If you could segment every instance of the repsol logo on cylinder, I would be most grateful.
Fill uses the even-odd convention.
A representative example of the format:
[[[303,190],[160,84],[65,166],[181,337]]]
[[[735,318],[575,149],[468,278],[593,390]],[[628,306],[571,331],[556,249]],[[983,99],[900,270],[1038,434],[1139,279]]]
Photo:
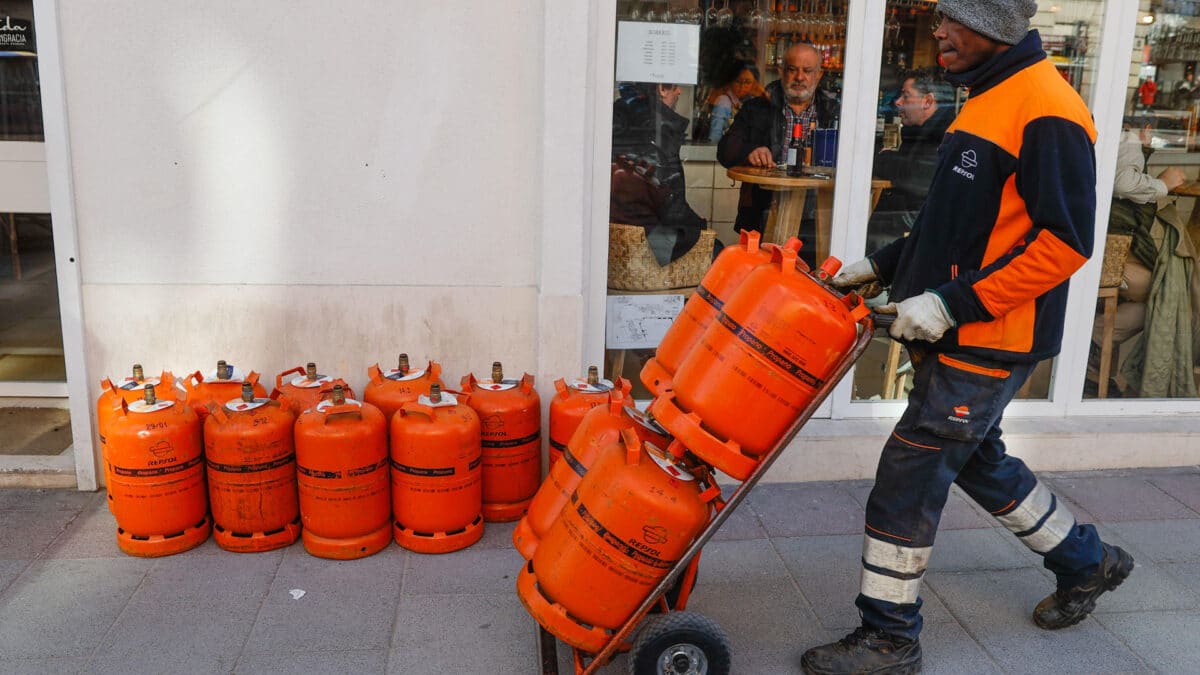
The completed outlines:
[[[661,551],[632,538],[627,540],[627,544],[647,554],[657,557],[661,557]]]

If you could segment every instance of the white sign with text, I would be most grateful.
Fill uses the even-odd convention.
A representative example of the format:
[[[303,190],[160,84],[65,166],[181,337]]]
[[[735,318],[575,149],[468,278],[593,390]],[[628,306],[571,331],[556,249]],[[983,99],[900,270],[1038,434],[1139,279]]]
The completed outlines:
[[[607,349],[644,349],[657,347],[672,323],[682,310],[686,298],[680,294],[663,294],[659,295],[613,295],[607,297],[606,344]]]
[[[620,21],[618,25],[616,80],[622,82],[651,82],[693,85],[697,84],[699,56],[700,26],[691,24],[655,23]]]

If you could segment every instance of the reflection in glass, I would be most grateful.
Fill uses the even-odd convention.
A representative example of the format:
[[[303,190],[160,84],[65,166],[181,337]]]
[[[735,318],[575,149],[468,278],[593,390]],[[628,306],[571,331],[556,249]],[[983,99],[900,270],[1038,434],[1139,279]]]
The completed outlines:
[[[1171,13],[1188,9],[1182,3],[1157,14],[1153,27],[1140,24],[1136,30],[1151,48],[1134,50],[1132,61],[1137,64],[1138,80],[1127,89],[1124,128],[1120,142],[1110,215],[1104,237],[1097,239],[1095,256],[1104,255],[1088,352],[1087,371],[1082,394],[1085,399],[1120,398],[1196,398],[1200,358],[1200,277],[1196,271],[1197,239],[1200,234],[1200,209],[1195,208],[1197,166],[1190,161],[1194,151],[1197,105],[1195,62],[1200,36],[1196,17]]]

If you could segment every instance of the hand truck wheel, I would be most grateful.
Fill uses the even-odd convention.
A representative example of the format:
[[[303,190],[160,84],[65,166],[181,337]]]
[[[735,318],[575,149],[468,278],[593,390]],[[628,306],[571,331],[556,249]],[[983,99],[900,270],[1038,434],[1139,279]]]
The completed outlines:
[[[729,675],[731,664],[731,650],[728,638],[716,622],[702,615],[688,611],[678,611],[646,618],[629,655],[629,675]]]

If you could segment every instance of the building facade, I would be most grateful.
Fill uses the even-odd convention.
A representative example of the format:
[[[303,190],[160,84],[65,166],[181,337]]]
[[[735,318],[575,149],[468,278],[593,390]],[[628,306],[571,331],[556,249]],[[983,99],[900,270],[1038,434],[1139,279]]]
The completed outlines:
[[[93,413],[101,377],[124,375],[135,361],[149,372],[210,370],[222,358],[273,381],[275,373],[309,361],[361,388],[369,366],[407,352],[414,362],[440,361],[451,383],[500,359],[508,372],[533,372],[546,402],[558,377],[575,377],[606,360],[608,285],[608,249],[613,107],[620,26],[653,11],[707,10],[707,2],[594,2],[328,3],[84,2],[33,0],[44,125],[44,151],[66,386],[8,384],[0,393],[14,401],[49,398],[65,401],[71,411],[73,478],[80,489],[94,489],[101,479]],[[1200,402],[1196,398],[1088,397],[1084,392],[1103,261],[1098,253],[1072,280],[1067,339],[1034,391],[1012,405],[1004,428],[1011,447],[1037,470],[1197,464],[1200,460]],[[848,262],[860,258],[869,244],[877,128],[886,80],[904,52],[901,74],[932,54],[912,42],[933,5],[902,0],[853,0],[848,3],[799,2],[793,13],[826,16],[838,47],[825,55],[840,112],[828,253]],[[1157,2],[1065,0],[1042,5],[1034,23],[1093,112],[1097,128],[1097,242],[1104,241],[1123,125],[1140,110],[1133,99],[1152,57],[1151,32],[1172,20],[1181,32],[1196,20]],[[843,381],[772,470],[769,480],[808,480],[870,477],[883,439],[904,402],[858,388],[862,374]],[[711,143],[693,142],[683,148],[690,204],[727,239],[733,239],[731,204],[738,187],[715,162]],[[1200,162],[1192,162],[1195,106],[1150,108],[1180,135],[1160,137],[1151,164],[1179,165],[1195,181]],[[764,39],[750,47],[762,80],[770,80],[781,19],[763,2],[713,5],[744,17]],[[701,117],[700,78],[685,85],[679,110],[694,123]],[[1163,53],[1155,76],[1184,78],[1196,61]],[[1190,214],[1193,199],[1169,196],[1183,216]],[[807,32],[795,19],[791,36]]]

